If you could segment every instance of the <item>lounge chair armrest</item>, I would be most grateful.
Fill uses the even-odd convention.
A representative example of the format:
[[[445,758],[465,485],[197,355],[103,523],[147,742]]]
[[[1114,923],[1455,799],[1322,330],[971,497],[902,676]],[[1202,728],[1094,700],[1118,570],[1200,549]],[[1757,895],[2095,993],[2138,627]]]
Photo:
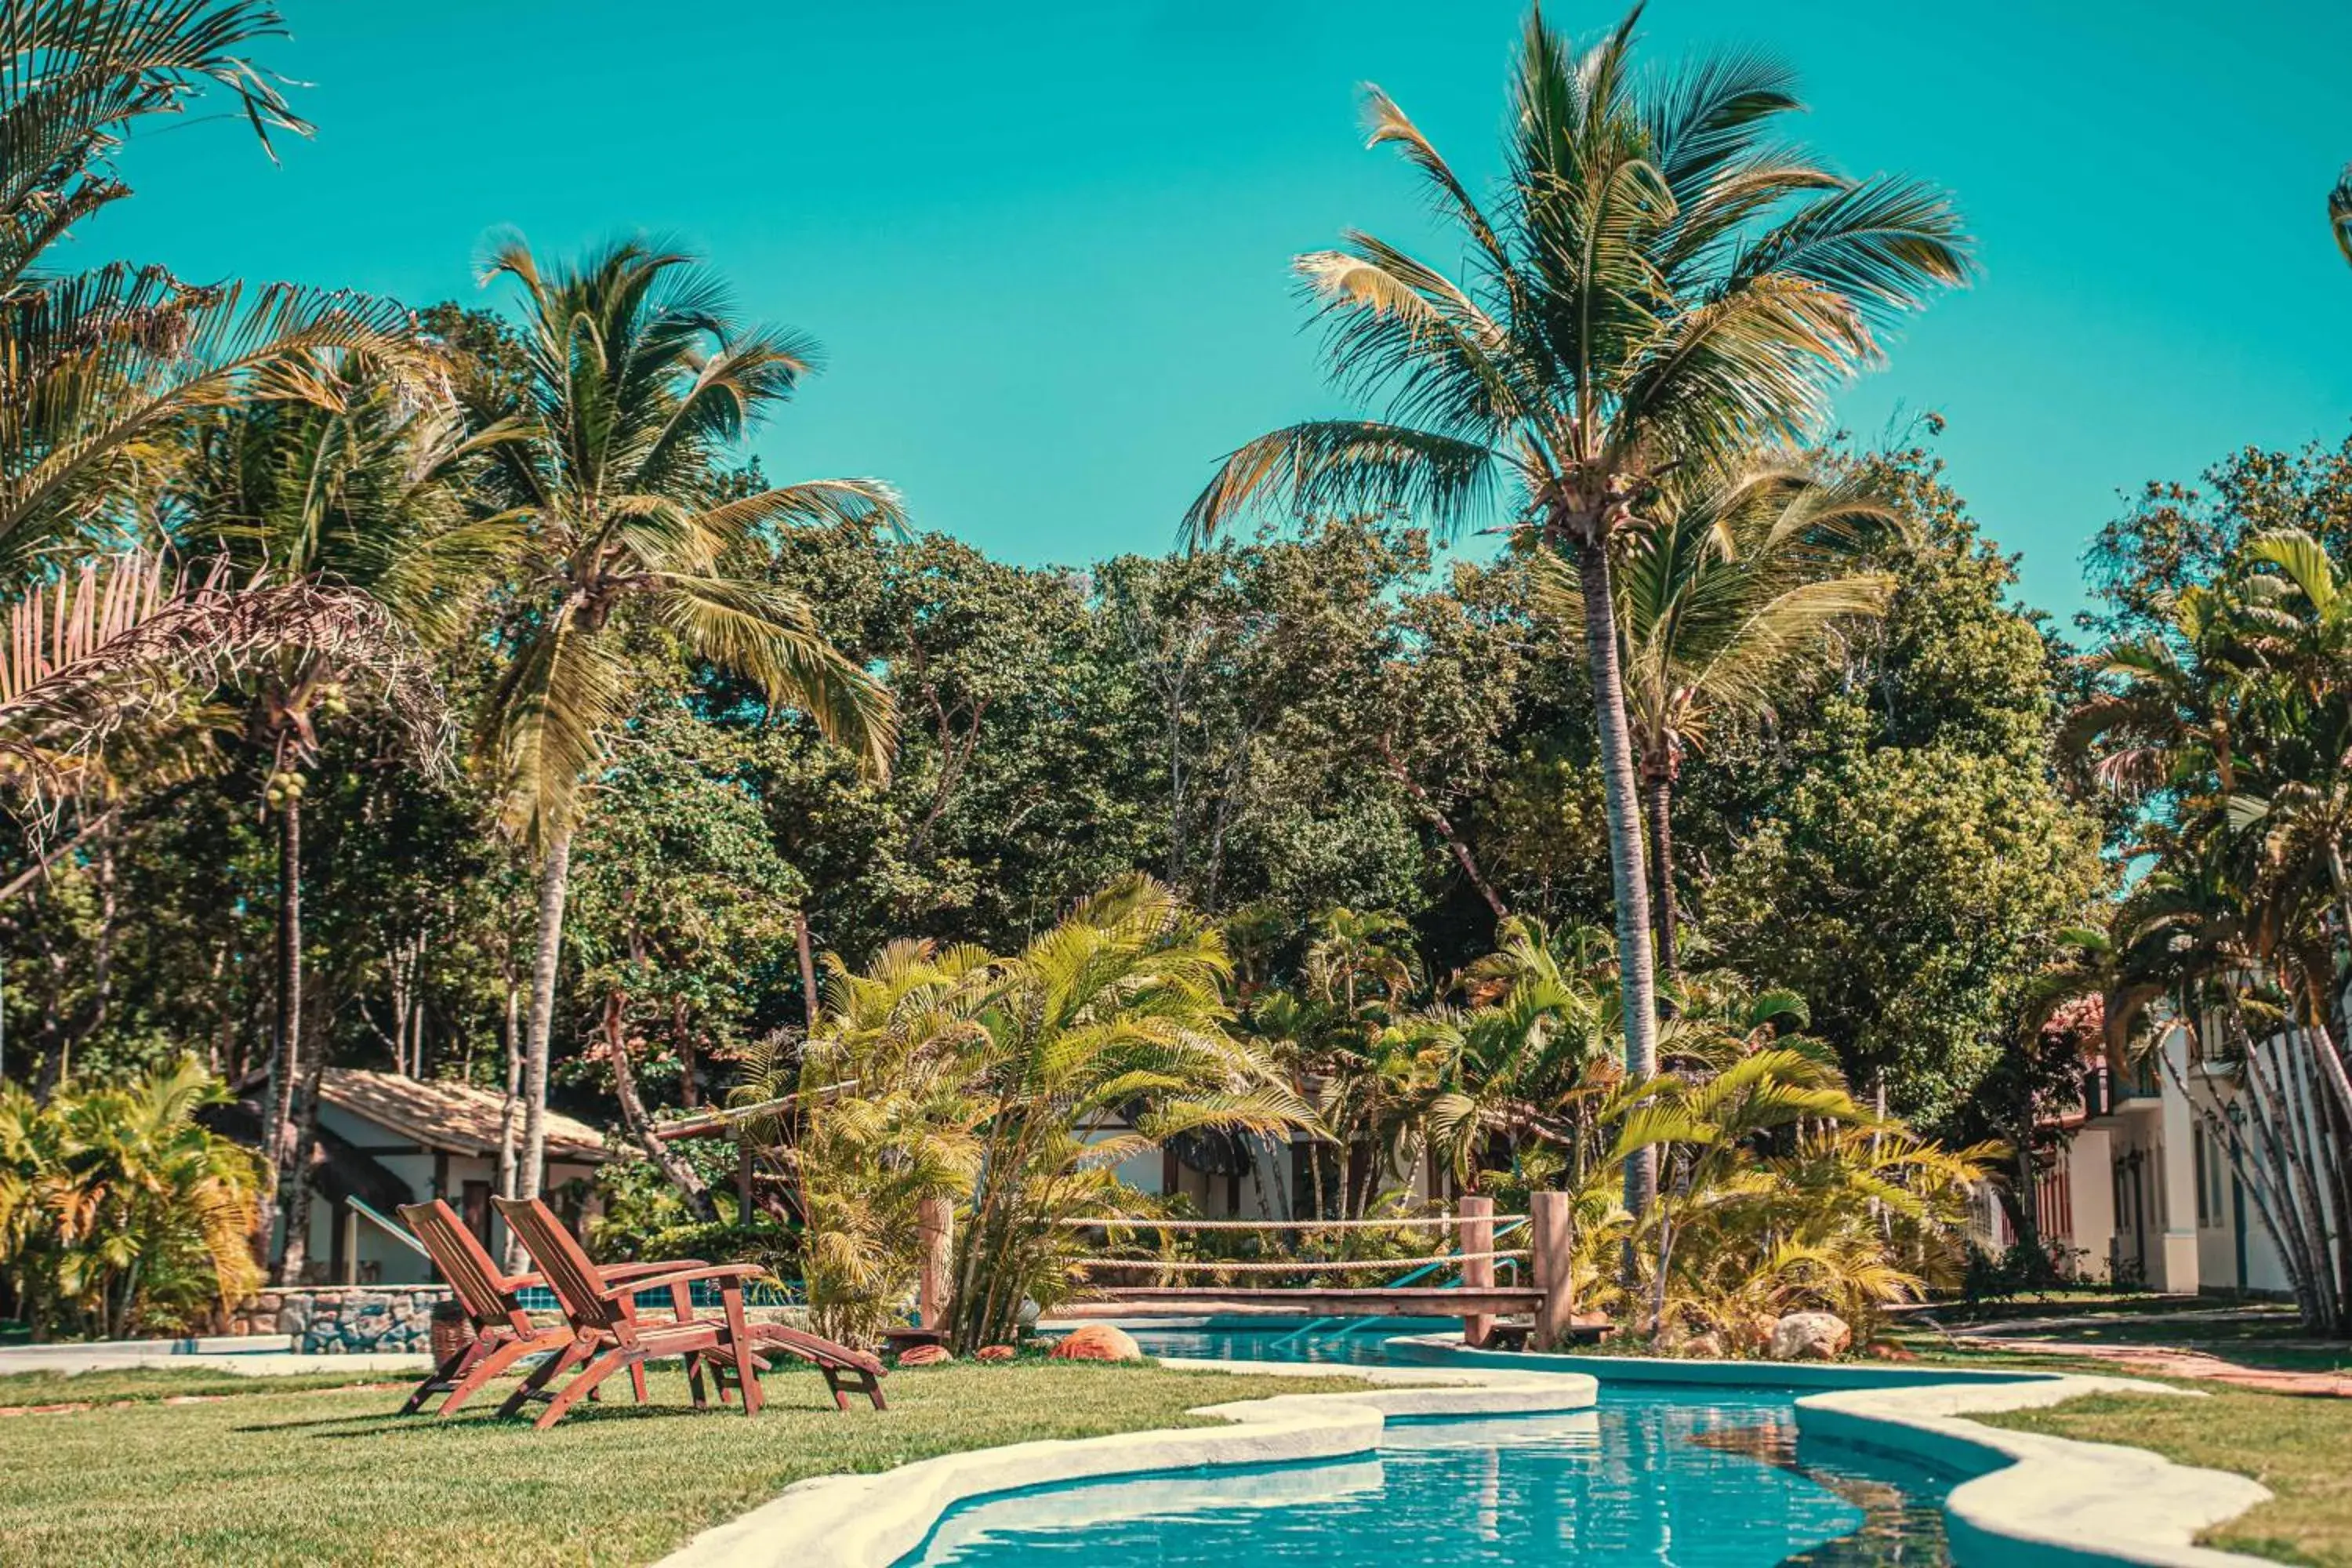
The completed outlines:
[[[608,1283],[650,1275],[709,1267],[702,1259],[669,1259],[651,1262],[635,1262],[599,1267],[598,1273]]]
[[[536,1273],[526,1273],[518,1275],[503,1277],[499,1281],[500,1289],[509,1291],[526,1288],[544,1287],[546,1282],[542,1275]]]
[[[770,1272],[761,1266],[748,1264],[690,1267],[677,1272],[636,1279],[608,1288],[600,1293],[600,1299],[611,1300],[671,1286],[704,1279],[743,1279],[765,1277]]]

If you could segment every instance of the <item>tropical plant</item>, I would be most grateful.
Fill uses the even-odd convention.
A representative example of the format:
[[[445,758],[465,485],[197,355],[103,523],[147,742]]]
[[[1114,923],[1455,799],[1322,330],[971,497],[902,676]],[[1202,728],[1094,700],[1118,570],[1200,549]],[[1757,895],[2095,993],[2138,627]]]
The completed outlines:
[[[194,575],[157,550],[135,550],[69,563],[53,582],[33,586],[8,606],[7,647],[0,660],[0,777],[36,822],[60,799],[87,791],[107,795],[137,781],[119,776],[117,743],[133,738],[153,739],[199,721],[191,704],[278,657],[333,658],[414,701],[428,689],[411,645],[372,599],[339,586],[237,576],[219,559]]]
[[[819,1027],[796,1055],[771,1045],[754,1052],[738,1102],[761,1104],[793,1096],[794,1108],[751,1129],[787,1168],[804,1224],[803,1278],[817,1331],[850,1343],[871,1343],[895,1321],[916,1286],[922,1204],[968,1198],[978,1173],[982,1107],[971,1073],[985,1033],[979,1018],[995,977],[992,958],[976,948],[902,940],[887,945],[861,973],[829,953]]]
[[[2152,1000],[2164,997],[2208,1058],[2230,1063],[2237,1085],[2228,1106],[2177,1085],[2231,1162],[2290,1279],[2305,1322],[2325,1333],[2352,1331],[2352,1253],[2339,1244],[2336,1220],[2352,1201],[2352,1077],[2345,1058],[2345,952],[2352,929],[2342,849],[2352,752],[2352,688],[2344,679],[2352,605],[2327,554],[2309,534],[2273,530],[2248,537],[2215,582],[2186,585],[2177,595],[2170,629],[2109,648],[2098,662],[2103,686],[2077,709],[2072,738],[2091,754],[2095,774],[2142,812],[2139,848],[2151,868],[2116,911],[2093,973],[2103,976],[2111,1062]]]
[[[1828,390],[1877,354],[1874,324],[1918,303],[1930,287],[1961,281],[1968,267],[1959,224],[1939,193],[1909,180],[1840,178],[1789,145],[1778,127],[1799,105],[1788,70],[1753,54],[1705,58],[1672,73],[1635,69],[1633,16],[1582,53],[1531,10],[1516,63],[1500,205],[1483,206],[1404,112],[1376,89],[1370,93],[1370,142],[1401,149],[1462,241],[1470,271],[1462,280],[1370,234],[1298,258],[1297,269],[1329,325],[1333,371],[1343,386],[1380,404],[1380,418],[1312,421],[1258,437],[1232,454],[1188,513],[1187,533],[1204,542],[1251,505],[1277,502],[1301,511],[1415,510],[1448,539],[1490,516],[1512,521],[1577,568],[1601,749],[1630,1063],[1638,1079],[1652,1073],[1656,1033],[1651,924],[1615,603],[1612,554],[1622,538],[1648,525],[1660,481],[1770,443],[1801,439],[1818,424]],[[1645,1146],[1625,1171],[1629,1208],[1647,1208],[1655,1173]]]
[[[0,580],[20,583],[39,555],[82,534],[121,531],[120,496],[142,451],[190,412],[236,402],[249,384],[326,352],[360,351],[402,364],[415,351],[408,314],[392,302],[289,286],[185,285],[163,268],[119,263],[80,273],[49,272],[43,265],[48,250],[83,219],[130,192],[112,169],[112,156],[131,127],[153,115],[178,113],[209,89],[227,92],[266,145],[271,130],[308,133],[274,81],[240,51],[284,30],[275,7],[251,0],[26,0],[0,11]]]
[[[226,1098],[224,1088],[190,1058],[177,1067],[130,1084],[61,1091],[44,1106],[16,1086],[0,1085],[0,1266],[22,1310],[39,1331],[111,1338],[191,1327],[240,1300],[258,1281],[248,1244],[264,1173],[253,1155],[197,1121],[200,1108]]]
[[[1623,653],[1624,692],[1646,820],[1660,965],[1670,978],[1680,972],[1672,802],[1685,759],[1726,729],[1768,716],[1805,667],[1834,650],[1837,627],[1882,614],[1896,584],[1887,573],[1858,569],[1874,546],[1903,533],[1902,514],[1874,494],[1866,473],[1825,479],[1794,458],[1744,464],[1729,473],[1671,479],[1659,487],[1645,526],[1621,542],[1614,579]],[[1559,557],[1544,550],[1534,562],[1539,604],[1570,626],[1581,625],[1582,601],[1579,582]]]
[[[188,534],[211,539],[231,561],[277,580],[325,585],[370,600],[404,637],[422,647],[443,645],[470,625],[468,613],[513,548],[512,531],[498,520],[478,521],[467,511],[466,480],[485,449],[508,433],[499,426],[469,437],[448,398],[348,354],[286,369],[246,402],[194,422],[165,486],[166,503]],[[295,1086],[303,1080],[302,977],[303,808],[321,719],[350,710],[350,689],[367,672],[328,648],[289,648],[257,665],[246,681],[247,738],[270,753],[264,804],[278,824],[277,1010],[265,1091],[264,1153],[276,1173],[286,1214],[278,1277],[299,1278],[307,1240],[310,1184],[289,1179],[310,1122],[296,1104]],[[361,697],[382,697],[412,759],[430,772],[444,764],[447,748],[437,695],[419,682],[377,693],[360,682]]]
[[[535,1195],[542,1174],[548,1074],[571,848],[589,782],[643,690],[624,632],[635,626],[751,679],[772,707],[799,707],[873,775],[886,774],[893,733],[892,705],[878,681],[824,637],[806,601],[744,569],[779,529],[796,522],[896,521],[898,504],[889,489],[870,479],[825,479],[782,486],[731,484],[719,468],[747,427],[786,398],[814,364],[814,345],[796,335],[737,321],[716,279],[684,255],[626,240],[598,249],[579,265],[546,269],[523,242],[512,239],[494,250],[487,273],[509,279],[520,291],[526,376],[518,410],[500,405],[491,384],[471,392],[484,424],[516,416],[519,437],[492,447],[504,513],[527,530],[529,546],[504,667],[484,731],[509,785],[506,822],[531,842],[540,858],[539,920],[525,1051],[520,1194]]]
[[[2352,263],[2352,166],[2348,166],[2329,195],[2327,206],[2331,230],[2340,250],[2348,263]]]
[[[823,1321],[863,1339],[897,1313],[913,1286],[921,1201],[953,1198],[959,1205],[951,1278],[953,1342],[963,1351],[1012,1339],[1028,1301],[1049,1308],[1071,1291],[1087,1239],[1068,1221],[1128,1216],[1152,1206],[1115,1175],[1121,1162],[1186,1135],[1276,1135],[1316,1124],[1264,1049],[1234,1035],[1221,989],[1227,969],[1221,938],[1161,885],[1139,873],[1108,885],[1010,957],[916,942],[892,942],[864,973],[832,963],[824,1011],[791,1079],[775,1056],[738,1096],[747,1100],[797,1082],[794,1109],[772,1114],[809,1222],[805,1262],[813,1309]]]

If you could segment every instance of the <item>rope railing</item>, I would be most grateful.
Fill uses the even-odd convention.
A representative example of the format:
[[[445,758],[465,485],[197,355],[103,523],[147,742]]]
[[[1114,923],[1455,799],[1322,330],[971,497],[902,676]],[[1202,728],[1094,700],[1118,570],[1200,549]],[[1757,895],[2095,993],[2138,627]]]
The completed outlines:
[[[1433,1226],[1458,1227],[1468,1222],[1457,1216],[1405,1216],[1390,1219],[1265,1220],[1169,1220],[1122,1217],[1102,1218],[1070,1218],[1055,1221],[1055,1226],[1066,1228],[1104,1227],[1188,1231],[1295,1229],[1314,1231],[1322,1230]],[[1496,1225],[1526,1220],[1524,1215],[1496,1215],[1489,1217]]]
[[[1528,1258],[1532,1251],[1522,1248],[1407,1258],[1341,1260],[1240,1260],[1138,1258],[1086,1258],[1078,1260],[1084,1268],[1146,1269],[1179,1272],[1319,1273],[1326,1272],[1382,1270],[1422,1265],[1441,1265],[1473,1260]]]

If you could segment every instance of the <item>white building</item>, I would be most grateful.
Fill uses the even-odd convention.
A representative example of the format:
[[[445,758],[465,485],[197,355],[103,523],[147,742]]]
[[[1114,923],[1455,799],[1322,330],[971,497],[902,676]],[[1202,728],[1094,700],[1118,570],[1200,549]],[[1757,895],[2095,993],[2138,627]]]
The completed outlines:
[[[505,1245],[505,1227],[488,1200],[494,1192],[503,1096],[459,1083],[347,1068],[328,1068],[321,1077],[318,1151],[308,1175],[316,1194],[311,1209],[306,1282],[323,1284],[419,1283],[433,1278],[426,1259],[369,1216],[369,1211],[396,1227],[398,1205],[444,1198],[499,1257]],[[589,1179],[612,1154],[596,1128],[551,1111],[548,1115],[545,1194],[567,1222],[578,1226],[594,1205]]]
[[[2101,1074],[2085,1115],[2075,1121],[2055,1163],[2038,1184],[2037,1215],[2044,1237],[2076,1253],[2079,1271],[2086,1278],[2139,1283],[2168,1293],[2208,1291],[2286,1294],[2291,1282],[2212,1119],[2235,1121],[2242,1090],[2241,1064],[2200,1053],[2190,1033],[2175,1022],[2135,1067]]]

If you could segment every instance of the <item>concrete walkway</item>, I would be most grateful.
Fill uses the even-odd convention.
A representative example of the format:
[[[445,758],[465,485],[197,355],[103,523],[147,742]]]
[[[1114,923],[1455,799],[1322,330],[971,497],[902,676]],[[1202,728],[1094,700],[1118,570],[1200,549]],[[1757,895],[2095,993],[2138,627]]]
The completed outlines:
[[[268,1376],[307,1373],[407,1373],[426,1370],[430,1359],[423,1354],[320,1354],[292,1352],[285,1336],[238,1339],[108,1342],[0,1347],[0,1374],[35,1373],[68,1374],[103,1370],[160,1368],[226,1373],[240,1376]]]
[[[1943,1330],[1952,1342],[2019,1354],[2095,1361],[2137,1374],[2209,1382],[2258,1391],[2294,1395],[2352,1397],[2352,1371],[2299,1371],[2252,1366],[2228,1359],[2226,1343],[2212,1351],[2180,1345],[2111,1342],[2080,1337],[2126,1325],[2158,1323],[2188,1330],[2181,1338],[2196,1340],[2195,1327],[2284,1321],[2289,1316],[2274,1309],[2235,1307],[2147,1313],[2091,1312],[2014,1320]],[[2345,1350],[2331,1342],[2278,1340],[2265,1342],[2268,1349]]]

